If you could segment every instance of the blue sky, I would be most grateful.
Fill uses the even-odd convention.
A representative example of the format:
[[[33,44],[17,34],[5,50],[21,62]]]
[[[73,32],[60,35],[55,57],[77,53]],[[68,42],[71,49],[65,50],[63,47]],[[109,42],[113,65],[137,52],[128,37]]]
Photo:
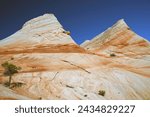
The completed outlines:
[[[118,20],[123,18],[126,22],[136,33],[145,38],[149,40],[150,40],[150,0],[0,0],[0,39],[3,39],[9,36],[14,33],[21,28],[24,23],[29,20],[38,16],[42,15],[46,13],[54,13],[55,15],[66,30],[70,30],[71,31],[71,35],[75,41],[79,44],[83,42],[84,40],[91,39],[111,26]]]

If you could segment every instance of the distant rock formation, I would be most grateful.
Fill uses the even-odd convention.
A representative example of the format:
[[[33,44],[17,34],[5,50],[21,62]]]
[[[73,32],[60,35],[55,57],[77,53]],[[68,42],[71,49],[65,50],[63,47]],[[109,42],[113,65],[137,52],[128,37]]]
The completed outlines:
[[[9,37],[0,41],[0,64],[5,63],[3,62],[8,61],[18,66],[21,66],[22,70],[17,74],[13,75],[13,82],[21,82],[26,84],[21,87],[10,89],[2,85],[9,80],[3,74],[3,69],[0,65],[0,99],[78,99],[126,99],[150,99],[150,43],[146,40],[134,33],[127,25],[123,20],[119,20],[116,24],[91,40],[86,41],[82,44],[80,46],[76,44],[69,34],[71,33],[64,33],[66,32],[53,14],[45,14],[45,15],[35,18],[27,22],[23,25],[22,29],[18,31],[14,34]]]

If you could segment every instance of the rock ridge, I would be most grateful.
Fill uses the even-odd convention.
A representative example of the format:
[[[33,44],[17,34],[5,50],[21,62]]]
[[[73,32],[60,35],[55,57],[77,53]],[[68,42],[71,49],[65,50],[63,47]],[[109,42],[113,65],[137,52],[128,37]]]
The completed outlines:
[[[120,20],[114,25],[107,30],[95,37],[91,40],[84,43],[81,47],[74,42],[69,33],[65,33],[65,31],[59,22],[53,14],[46,14],[30,20],[23,25],[22,29],[16,32],[16,33],[5,39],[0,41],[0,99],[22,99],[55,100],[67,99],[86,100],[94,100],[113,99],[118,100],[123,99],[127,99],[131,100],[136,99],[150,99],[150,49],[149,42],[145,40],[132,31],[123,20]],[[23,86],[18,88],[16,87],[10,89],[4,86],[4,82],[8,82],[8,77],[3,75],[4,69],[1,64],[7,61],[11,63],[22,68],[19,72],[12,77],[12,82],[20,82],[24,84]],[[104,92],[103,96],[100,92]]]

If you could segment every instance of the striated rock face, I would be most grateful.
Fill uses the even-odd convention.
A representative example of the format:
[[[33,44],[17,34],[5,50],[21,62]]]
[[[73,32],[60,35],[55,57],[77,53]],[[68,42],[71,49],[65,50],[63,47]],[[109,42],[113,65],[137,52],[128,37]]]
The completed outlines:
[[[131,30],[124,21],[123,19],[122,19],[102,33],[98,35],[90,41],[89,40],[84,42],[81,46],[82,47],[95,53],[104,54],[104,55],[108,55],[112,53],[115,53],[120,56],[127,55],[125,56],[130,56],[134,55],[143,54],[145,53],[146,55],[150,54],[149,49],[150,43],[146,40],[135,33]]]
[[[96,54],[107,57],[108,58],[112,58],[113,61],[117,63],[117,65],[111,65],[112,67],[116,67],[123,68],[142,75],[150,78],[150,43],[146,40],[135,33],[131,30],[124,21],[125,20],[121,19],[115,24],[99,35],[92,39],[92,40],[85,43],[81,44],[82,47]]]
[[[9,45],[13,46],[12,44],[24,44],[24,46],[27,46],[27,44],[31,45],[46,44],[66,44],[75,43],[71,38],[71,37],[63,33],[64,30],[61,25],[53,14],[45,14],[45,15],[35,18],[27,22],[23,25],[22,29],[18,31],[14,34],[4,40],[1,41],[1,45]],[[17,45],[14,45],[15,46]]]
[[[0,65],[0,99],[150,99],[150,52],[150,46],[149,42],[145,40],[141,37],[135,34],[126,24],[123,20],[118,21],[117,23],[107,30],[90,41],[87,41],[80,46],[76,44],[73,40],[65,31],[57,20],[53,14],[45,14],[45,15],[35,18],[27,22],[23,26],[23,28],[11,36],[7,38],[0,41],[0,64],[6,61],[8,61],[23,68],[19,73],[14,75],[12,82],[21,82],[26,84],[21,87],[9,89],[1,85],[9,79],[2,74],[4,70]],[[99,92],[103,90],[105,91],[105,95],[103,97]]]

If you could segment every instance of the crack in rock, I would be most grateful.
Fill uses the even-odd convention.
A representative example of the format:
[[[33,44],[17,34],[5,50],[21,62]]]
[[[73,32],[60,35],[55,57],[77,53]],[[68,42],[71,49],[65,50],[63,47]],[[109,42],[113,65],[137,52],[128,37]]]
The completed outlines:
[[[62,60],[62,61],[70,64],[71,65],[83,70],[84,71],[90,74],[92,73],[83,68],[70,62],[65,60]]]

